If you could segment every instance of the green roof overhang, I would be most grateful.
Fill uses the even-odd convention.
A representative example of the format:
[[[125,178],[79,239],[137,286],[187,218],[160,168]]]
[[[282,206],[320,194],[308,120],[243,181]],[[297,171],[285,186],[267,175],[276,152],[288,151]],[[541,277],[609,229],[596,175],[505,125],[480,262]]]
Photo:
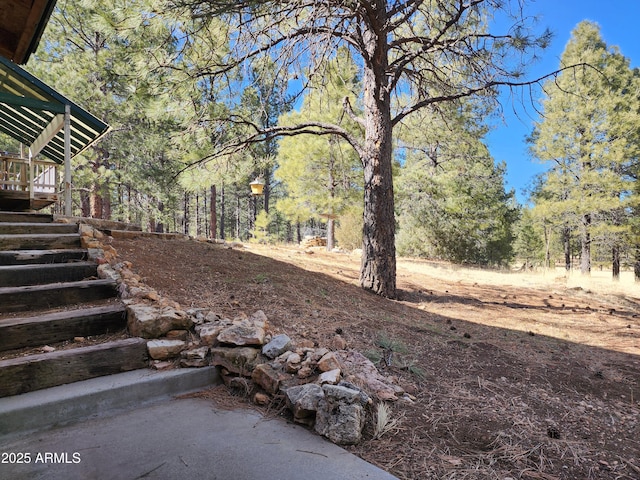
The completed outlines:
[[[64,115],[66,105],[70,110],[70,131],[71,157],[80,153],[107,133],[109,126],[59,93],[36,77],[10,61],[0,56],[0,130],[30,148],[33,155],[41,154],[60,164],[65,162],[64,139]]]

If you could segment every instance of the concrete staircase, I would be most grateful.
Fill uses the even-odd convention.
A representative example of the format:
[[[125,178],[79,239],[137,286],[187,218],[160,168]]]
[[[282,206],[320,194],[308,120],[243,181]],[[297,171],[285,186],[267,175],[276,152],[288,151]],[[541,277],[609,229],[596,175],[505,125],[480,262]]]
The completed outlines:
[[[74,338],[84,338],[125,331],[126,319],[124,306],[118,301],[115,281],[98,279],[96,262],[87,260],[87,251],[81,248],[77,224],[54,223],[51,215],[0,212],[0,356],[5,358],[0,361],[0,397],[10,396],[105,375],[146,368],[148,364],[146,342],[139,338],[122,338],[87,346],[73,344]],[[62,347],[44,354],[37,347],[60,345],[60,341],[68,343]]]

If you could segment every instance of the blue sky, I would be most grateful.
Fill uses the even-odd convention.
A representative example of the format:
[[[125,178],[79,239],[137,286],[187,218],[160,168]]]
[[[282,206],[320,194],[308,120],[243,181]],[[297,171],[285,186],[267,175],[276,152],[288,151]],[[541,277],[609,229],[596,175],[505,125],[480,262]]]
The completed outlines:
[[[606,2],[602,0],[531,0],[527,6],[526,13],[538,16],[540,31],[547,27],[554,33],[552,44],[545,52],[542,58],[528,68],[528,78],[536,78],[558,68],[560,58],[575,26],[583,20],[590,20],[599,24],[604,41],[610,46],[618,46],[622,54],[631,60],[631,67],[640,67],[640,35],[637,30],[640,19],[640,0],[610,0]],[[497,128],[486,137],[486,142],[495,160],[507,162],[507,188],[515,189],[519,202],[524,203],[527,196],[523,191],[531,182],[535,174],[544,171],[546,167],[529,158],[525,137],[531,133],[533,121],[538,117],[530,103],[510,100],[506,92],[502,99],[504,120],[496,120]]]

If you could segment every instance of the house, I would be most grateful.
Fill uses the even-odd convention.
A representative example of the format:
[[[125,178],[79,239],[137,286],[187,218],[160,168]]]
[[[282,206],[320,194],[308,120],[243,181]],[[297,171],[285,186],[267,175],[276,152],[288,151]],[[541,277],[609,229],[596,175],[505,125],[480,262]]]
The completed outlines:
[[[55,5],[55,1],[36,1],[8,0],[0,5],[0,131],[19,141],[22,147],[20,152],[0,152],[0,210],[25,211],[41,209],[57,201],[60,194],[64,194],[65,214],[71,215],[71,159],[107,133],[109,126],[19,66],[25,63],[37,47],[47,22]]]

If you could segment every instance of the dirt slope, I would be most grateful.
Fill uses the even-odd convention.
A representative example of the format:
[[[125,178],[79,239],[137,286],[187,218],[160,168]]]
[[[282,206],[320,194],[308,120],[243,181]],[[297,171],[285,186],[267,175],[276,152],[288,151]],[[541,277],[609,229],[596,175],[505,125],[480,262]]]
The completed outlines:
[[[406,260],[399,261],[399,301],[382,299],[357,288],[359,258],[316,250],[311,255],[295,248],[256,246],[230,249],[223,246],[191,241],[141,239],[113,242],[121,258],[132,262],[134,270],[145,277],[147,284],[186,307],[208,307],[230,317],[263,309],[275,331],[286,333],[295,339],[306,338],[328,347],[338,331],[350,347],[379,360],[380,371],[395,376],[416,401],[392,405],[392,416],[399,421],[399,426],[375,441],[369,431],[365,442],[349,450],[403,479],[640,479],[640,301],[637,295],[618,295],[567,287],[562,280],[458,270],[443,264]]]

